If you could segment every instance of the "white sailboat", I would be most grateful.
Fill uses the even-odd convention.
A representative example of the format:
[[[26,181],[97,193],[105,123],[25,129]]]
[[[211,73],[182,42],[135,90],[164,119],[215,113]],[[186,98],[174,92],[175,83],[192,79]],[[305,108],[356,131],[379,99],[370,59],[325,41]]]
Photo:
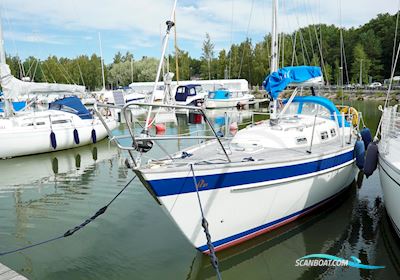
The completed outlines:
[[[400,121],[400,114],[398,111],[398,105],[386,107],[383,112],[380,130],[381,138],[378,145],[379,149],[378,157],[379,167],[379,172],[385,207],[396,232],[400,237],[400,207],[399,203],[400,195],[400,141],[399,137]],[[367,151],[370,153],[372,147]]]
[[[1,84],[3,91],[4,105],[4,115],[0,120],[0,159],[47,152],[77,147],[96,142],[107,137],[107,132],[100,120],[92,115],[76,96],[72,96],[57,100],[49,104],[49,109],[37,112],[31,111],[24,111],[14,112],[11,101],[21,95],[44,93],[58,94],[61,96],[82,93],[86,90],[83,86],[59,84],[24,82],[15,78],[11,73],[9,66],[6,63],[3,42],[2,29],[0,25],[0,64]],[[117,124],[113,118],[106,117],[104,120],[111,129],[115,128]]]
[[[372,175],[377,166],[379,167],[379,175],[383,194],[384,204],[391,222],[398,236],[400,237],[400,206],[399,202],[400,196],[400,141],[399,137],[400,119],[400,114],[398,111],[398,104],[393,106],[389,106],[389,99],[394,79],[395,72],[400,52],[400,45],[397,46],[397,53],[396,50],[397,24],[396,26],[396,34],[394,38],[393,56],[390,83],[388,89],[384,109],[380,108],[382,114],[374,140],[368,147],[366,157],[366,170],[365,172],[367,176]],[[380,139],[377,137],[380,133]]]
[[[210,248],[221,250],[276,228],[294,220],[314,210],[338,196],[355,178],[356,168],[354,156],[355,129],[344,117],[330,100],[316,96],[295,96],[300,91],[296,90],[281,109],[278,105],[278,95],[289,82],[304,82],[308,84],[322,81],[321,71],[319,67],[290,67],[277,70],[277,35],[276,26],[277,0],[274,1],[271,74],[267,77],[265,86],[273,100],[272,112],[269,120],[250,125],[240,131],[231,139],[220,139],[211,125],[203,109],[195,107],[149,104],[148,119],[144,130],[138,138],[130,131],[134,146],[126,147],[114,137],[119,147],[130,150],[134,149],[144,152],[152,148],[152,141],[171,140],[171,136],[151,137],[147,131],[152,106],[186,108],[202,114],[204,119],[210,126],[213,136],[202,137],[209,140],[161,159],[150,160],[141,165],[137,158],[131,157],[134,162],[133,170],[156,201],[172,219],[192,245],[202,252],[212,252]],[[212,239],[212,247],[209,238],[201,229],[207,223]],[[126,105],[123,111],[128,109],[135,103]],[[185,136],[178,139],[198,139]]]

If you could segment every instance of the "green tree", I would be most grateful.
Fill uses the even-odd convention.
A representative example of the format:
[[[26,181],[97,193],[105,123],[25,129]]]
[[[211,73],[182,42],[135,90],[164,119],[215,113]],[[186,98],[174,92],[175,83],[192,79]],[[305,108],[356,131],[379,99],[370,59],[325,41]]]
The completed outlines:
[[[206,33],[206,38],[204,42],[203,43],[202,52],[203,52],[201,57],[203,62],[202,65],[202,69],[203,77],[205,76],[204,73],[208,73],[208,79],[211,79],[211,65],[214,55],[214,45],[211,41],[211,39],[209,33]]]
[[[371,61],[369,60],[363,47],[359,42],[354,48],[353,51],[353,62],[351,66],[352,83],[358,83],[360,79],[360,72],[362,72],[362,83],[367,84],[368,82],[368,74],[370,70],[371,65]]]

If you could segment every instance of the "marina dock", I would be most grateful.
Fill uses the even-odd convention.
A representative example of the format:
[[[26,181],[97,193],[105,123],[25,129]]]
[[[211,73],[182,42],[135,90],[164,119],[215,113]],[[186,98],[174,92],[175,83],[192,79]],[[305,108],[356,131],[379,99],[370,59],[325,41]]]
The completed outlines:
[[[0,263],[0,280],[27,280],[29,279],[25,277],[14,271],[8,267]]]

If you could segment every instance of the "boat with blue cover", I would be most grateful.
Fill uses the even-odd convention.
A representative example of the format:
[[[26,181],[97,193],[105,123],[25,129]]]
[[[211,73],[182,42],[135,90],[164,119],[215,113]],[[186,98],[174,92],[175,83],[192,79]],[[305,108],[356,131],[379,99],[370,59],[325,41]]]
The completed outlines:
[[[175,97],[175,103],[179,105],[200,106],[203,104],[204,100],[208,94],[208,92],[202,88],[203,87],[199,84],[190,84],[186,85],[182,85],[177,87]]]
[[[354,180],[357,169],[355,164],[354,147],[357,131],[330,100],[320,96],[295,96],[299,91],[295,90],[291,98],[283,101],[281,107],[273,108],[271,119],[252,124],[237,132],[233,138],[217,138],[178,152],[165,158],[150,160],[141,165],[137,162],[134,171],[157,202],[174,221],[189,241],[200,251],[208,252],[207,240],[201,230],[202,220],[197,203],[199,195],[212,237],[212,243],[216,250],[223,249],[288,223],[310,212],[335,198]],[[142,141],[156,141],[162,137],[152,138],[133,138],[136,144]],[[307,81],[321,77],[321,70],[317,67],[313,68],[319,76],[307,75]],[[279,91],[271,91],[270,95],[274,100],[278,99]],[[187,107],[204,114],[203,118],[208,121],[202,108]],[[293,74],[303,71],[305,67],[291,68]],[[266,89],[270,84],[270,75],[265,82]],[[140,150],[144,145],[133,145]]]
[[[128,146],[118,137],[112,138],[120,148],[129,150],[131,158],[130,166],[155,200],[173,221],[191,244],[201,252],[209,253],[229,247],[269,231],[300,218],[337,197],[355,178],[357,168],[355,162],[354,148],[358,131],[351,123],[351,113],[345,117],[330,100],[319,96],[298,96],[306,86],[322,84],[322,73],[319,67],[303,66],[277,69],[277,31],[273,28],[271,51],[271,73],[266,78],[263,84],[271,99],[270,118],[251,124],[237,132],[232,138],[224,137],[215,131],[203,108],[152,103],[141,105],[150,107],[144,129],[140,135],[135,135],[131,125],[128,126],[132,144]],[[155,140],[162,147],[162,140],[174,139],[170,135],[158,136],[151,136],[148,130],[151,117],[151,109],[158,106],[192,110],[202,115],[210,130],[198,144],[166,156],[143,161],[138,157],[132,155],[135,150],[141,155],[150,150]],[[283,101],[278,96],[288,85],[297,86],[290,98]],[[200,136],[179,135],[176,139],[199,139]],[[125,105],[121,111],[126,112],[141,103]],[[275,12],[273,14],[273,26],[276,26]],[[173,23],[169,22],[166,37]]]
[[[49,152],[72,148],[85,145],[96,142],[108,136],[107,132],[102,122],[87,109],[76,95],[80,95],[85,92],[85,86],[50,83],[46,83],[24,82],[14,77],[11,73],[9,65],[6,62],[3,40],[1,22],[0,23],[0,73],[2,78],[0,82],[3,91],[4,111],[0,119],[0,159]],[[33,94],[50,94],[59,96],[59,99],[50,103],[47,110],[35,111],[16,110],[17,108],[13,105],[13,101],[23,95],[30,95]],[[113,116],[108,116],[103,119],[110,129],[114,129],[117,124]]]
[[[77,147],[97,142],[107,137],[107,132],[101,121],[90,112],[81,102],[79,98],[73,96],[63,98],[50,103],[48,110],[34,112],[30,111],[26,112],[15,112],[12,116],[0,118],[0,159],[55,151]],[[110,129],[115,128],[117,124],[113,117],[107,117],[105,120]]]

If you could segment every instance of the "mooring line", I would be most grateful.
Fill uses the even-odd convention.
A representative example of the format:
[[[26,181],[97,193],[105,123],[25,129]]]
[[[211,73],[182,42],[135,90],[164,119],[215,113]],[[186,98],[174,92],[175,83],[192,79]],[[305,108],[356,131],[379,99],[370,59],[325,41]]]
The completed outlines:
[[[214,246],[213,246],[210,233],[209,234],[208,222],[205,217],[200,197],[198,188],[198,184],[196,178],[193,167],[193,164],[190,164],[191,171],[193,176],[193,182],[196,188],[197,197],[199,206],[200,208],[202,219],[202,226],[206,237],[207,243],[208,249],[209,247],[210,256],[210,260],[211,264],[215,270],[216,271],[217,279],[220,280],[222,279],[219,268],[219,262],[217,256],[216,257]]]
[[[103,214],[112,203],[118,198],[120,194],[125,191],[125,190],[136,177],[136,174],[111,200],[110,202],[103,207],[98,210],[93,216],[85,220],[84,222],[77,226],[73,228],[68,230],[63,234],[56,237],[51,238],[44,241],[39,242],[23,247],[3,252],[0,252],[0,256],[2,256],[18,252],[23,251],[30,248],[39,246],[48,243],[67,237],[72,235],[76,232],[84,227],[93,221],[98,217]]]

